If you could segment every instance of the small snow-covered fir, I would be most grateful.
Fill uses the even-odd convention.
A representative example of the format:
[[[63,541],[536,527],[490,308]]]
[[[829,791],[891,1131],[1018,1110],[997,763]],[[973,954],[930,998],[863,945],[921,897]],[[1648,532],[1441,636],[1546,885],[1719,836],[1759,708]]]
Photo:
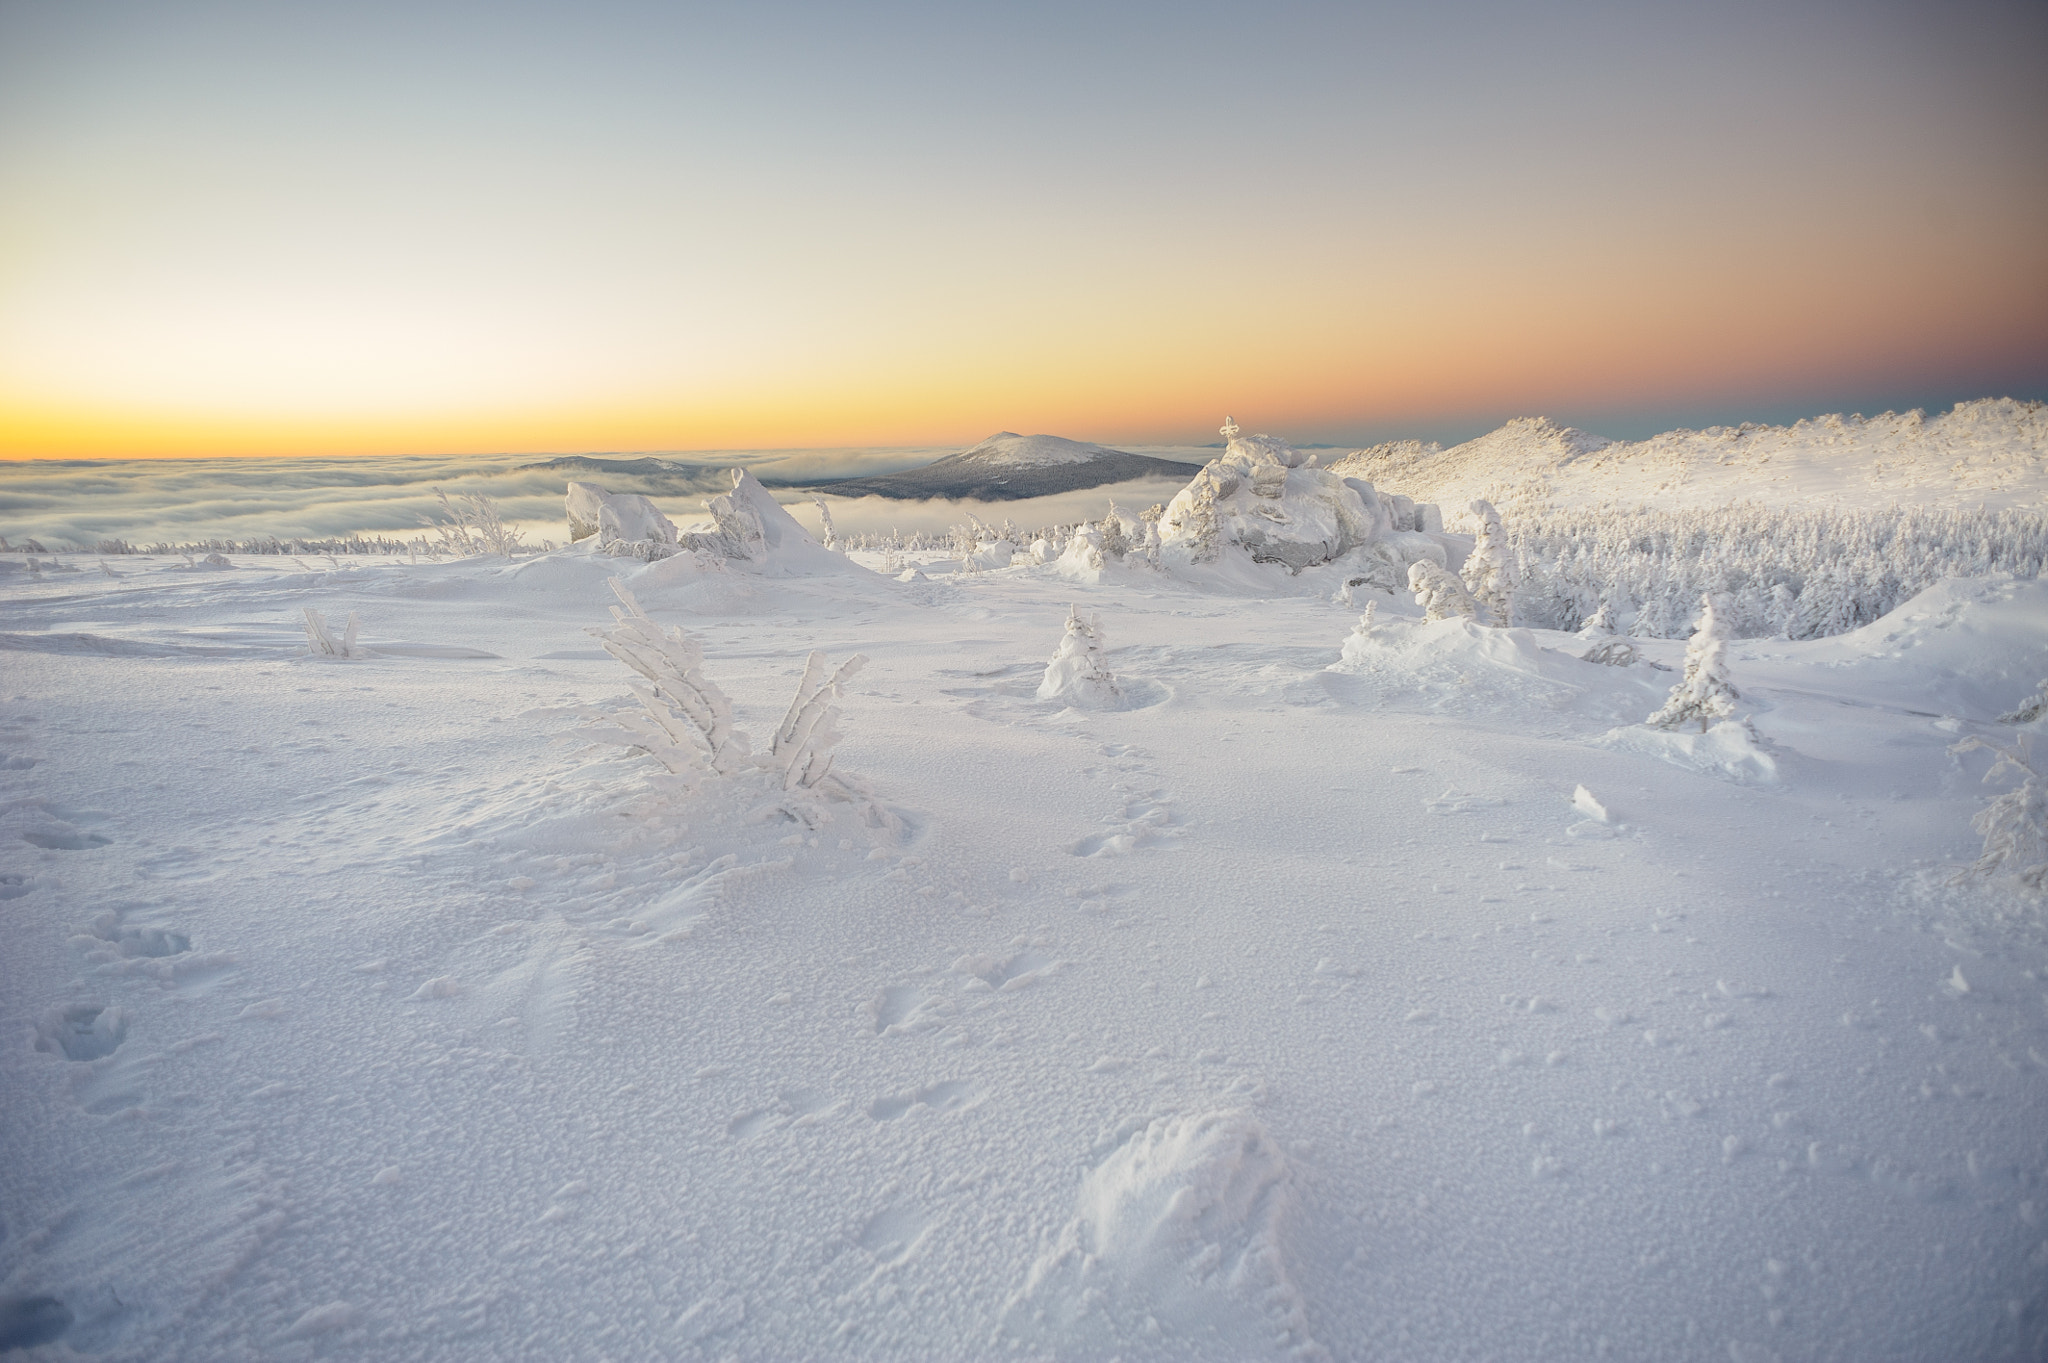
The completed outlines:
[[[1688,642],[1682,679],[1674,686],[1664,705],[1644,721],[1653,728],[1674,729],[1696,722],[1704,734],[1711,725],[1733,717],[1739,694],[1727,673],[1726,639],[1714,596],[1702,597],[1702,607],[1692,639]]]

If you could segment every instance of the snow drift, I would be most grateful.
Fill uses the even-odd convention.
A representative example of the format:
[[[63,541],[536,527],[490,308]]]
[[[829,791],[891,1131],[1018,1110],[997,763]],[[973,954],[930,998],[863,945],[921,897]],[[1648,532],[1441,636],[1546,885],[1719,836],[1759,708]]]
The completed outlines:
[[[1073,1217],[1035,1264],[1005,1313],[1008,1333],[1066,1356],[1071,1352],[1169,1358],[1191,1356],[1247,1358],[1257,1356],[1328,1357],[1308,1335],[1301,1298],[1287,1272],[1281,1237],[1292,1185],[1286,1159],[1256,1117],[1241,1109],[1155,1119],[1085,1177]]]

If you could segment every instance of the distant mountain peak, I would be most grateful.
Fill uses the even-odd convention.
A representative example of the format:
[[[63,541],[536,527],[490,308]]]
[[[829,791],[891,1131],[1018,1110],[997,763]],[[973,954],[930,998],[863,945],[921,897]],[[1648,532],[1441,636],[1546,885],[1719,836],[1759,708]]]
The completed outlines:
[[[999,431],[952,458],[959,461],[972,461],[979,464],[1002,464],[1026,467],[1085,463],[1125,453],[1095,443],[1081,442],[1046,434],[1022,435],[1008,431]]]

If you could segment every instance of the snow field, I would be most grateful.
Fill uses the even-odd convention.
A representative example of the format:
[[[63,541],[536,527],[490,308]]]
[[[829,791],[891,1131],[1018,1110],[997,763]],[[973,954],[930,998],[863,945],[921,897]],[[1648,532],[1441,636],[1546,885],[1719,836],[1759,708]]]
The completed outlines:
[[[1582,662],[1570,635],[1418,620],[1404,599],[1382,599],[1368,635],[1320,596],[1214,597],[1133,573],[1085,590],[1038,564],[902,583],[856,574],[782,580],[570,553],[289,575],[245,560],[210,574],[151,562],[122,579],[8,580],[0,718],[4,1049],[0,1049],[0,1341],[121,1358],[501,1357],[1826,1358],[2035,1357],[2048,1339],[2048,984],[2038,915],[1951,870],[1973,858],[1983,756],[1947,752],[2031,692],[2048,652],[2048,596],[2012,580],[1943,585],[1862,632],[1809,643],[1737,641],[1728,663],[1776,780],[1624,745],[1678,673]],[[903,828],[792,818],[771,781],[680,782],[653,759],[577,738],[586,709],[632,710],[626,671],[595,646],[617,573],[657,621],[689,629],[749,733],[772,732],[813,648],[872,660],[845,690],[838,767],[867,781]],[[1035,696],[1077,593],[1108,634],[1107,668],[1145,703],[1095,711]],[[306,657],[305,610],[361,618],[362,659]],[[1677,668],[1683,641],[1636,640],[1648,660]]]

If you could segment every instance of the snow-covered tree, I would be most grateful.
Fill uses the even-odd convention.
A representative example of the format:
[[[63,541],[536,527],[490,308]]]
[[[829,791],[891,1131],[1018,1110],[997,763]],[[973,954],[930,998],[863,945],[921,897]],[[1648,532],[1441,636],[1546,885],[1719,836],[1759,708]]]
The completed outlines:
[[[1664,706],[1647,718],[1645,723],[1662,729],[1674,729],[1696,720],[1702,733],[1713,723],[1732,717],[1739,693],[1728,677],[1726,661],[1726,636],[1715,598],[1710,594],[1702,597],[1702,610],[1686,651],[1684,669],[1680,682],[1673,687]]]
[[[2008,724],[2029,724],[2048,713],[2048,679],[2043,679],[2035,693],[2024,700],[2011,711],[1998,716],[1998,722]]]
[[[826,549],[835,549],[839,547],[838,539],[829,506],[820,498],[814,496],[812,499],[819,513],[821,522],[821,542]]]
[[[1104,557],[1120,560],[1126,556],[1134,546],[1125,526],[1123,517],[1112,499],[1107,513],[1099,524],[1100,548]]]
[[[1478,607],[1461,581],[1433,561],[1421,560],[1410,565],[1407,582],[1417,604],[1423,608],[1427,622],[1453,618],[1474,619],[1478,613]]]
[[[1479,607],[1481,622],[1504,627],[1511,623],[1511,601],[1515,584],[1508,538],[1499,513],[1491,503],[1482,499],[1471,502],[1470,510],[1481,522],[1473,549],[1462,567],[1462,580]]]
[[[1611,606],[1603,599],[1597,609],[1585,622],[1578,632],[1580,638],[1591,640],[1613,637],[1616,633]]]
[[[1981,856],[1968,871],[1980,875],[2009,874],[2035,892],[2048,891],[2048,785],[2034,763],[2031,733],[2022,733],[2011,747],[1972,737],[1953,745],[1949,751],[1957,753],[1983,749],[1998,755],[1984,779],[1987,783],[2010,777],[2019,781],[2015,787],[1991,799],[1972,821],[1972,827],[1984,840]]]
[[[1041,700],[1056,700],[1086,708],[1112,708],[1122,701],[1123,691],[1105,663],[1105,639],[1098,616],[1082,617],[1077,606],[1071,605],[1063,636],[1046,668],[1035,696]]]

